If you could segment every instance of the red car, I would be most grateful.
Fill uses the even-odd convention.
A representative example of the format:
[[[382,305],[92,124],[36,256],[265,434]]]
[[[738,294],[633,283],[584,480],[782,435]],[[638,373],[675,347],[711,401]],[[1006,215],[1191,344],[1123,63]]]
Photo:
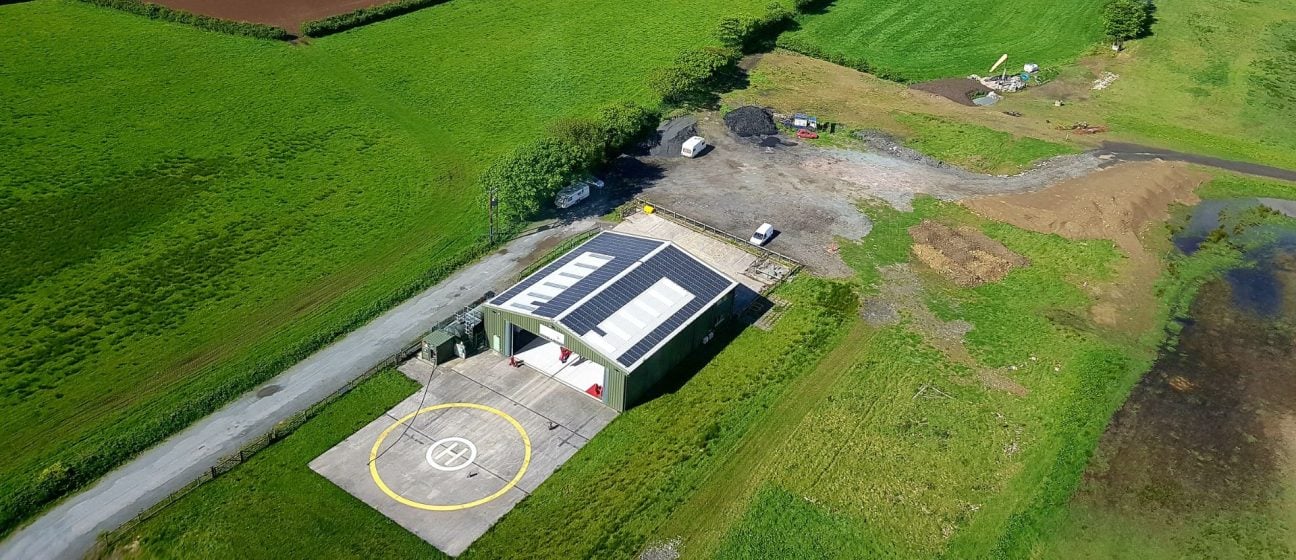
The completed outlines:
[[[820,136],[815,132],[811,131],[807,129],[801,129],[797,131],[796,136],[803,139],[816,139]]]

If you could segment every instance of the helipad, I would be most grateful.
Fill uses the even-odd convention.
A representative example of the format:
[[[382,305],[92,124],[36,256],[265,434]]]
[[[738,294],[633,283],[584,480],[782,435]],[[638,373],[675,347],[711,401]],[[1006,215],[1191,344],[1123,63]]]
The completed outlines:
[[[435,372],[425,397],[421,390],[312,462],[309,467],[449,555],[458,555],[580,448],[616,415],[614,411],[588,396],[526,367],[514,368],[498,356],[486,354],[441,365]],[[411,377],[425,383],[432,367],[415,359],[400,368]]]

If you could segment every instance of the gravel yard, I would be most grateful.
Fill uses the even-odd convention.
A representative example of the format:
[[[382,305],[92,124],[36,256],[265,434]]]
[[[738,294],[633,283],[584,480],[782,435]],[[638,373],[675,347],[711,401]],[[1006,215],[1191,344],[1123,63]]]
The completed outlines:
[[[762,147],[752,140],[731,136],[716,113],[700,115],[698,130],[713,147],[699,158],[665,157],[622,158],[613,173],[616,180],[645,198],[744,239],[765,221],[773,224],[779,233],[767,247],[797,259],[818,275],[841,277],[853,274],[836,253],[838,240],[858,240],[869,233],[872,224],[856,205],[860,199],[877,199],[906,210],[916,194],[928,194],[951,201],[975,196],[1033,191],[1065,179],[1086,174],[1115,162],[1089,153],[1050,159],[1024,174],[1005,177],[978,174],[909,157],[907,153],[874,146],[878,153],[814,147],[787,138],[777,147]]]

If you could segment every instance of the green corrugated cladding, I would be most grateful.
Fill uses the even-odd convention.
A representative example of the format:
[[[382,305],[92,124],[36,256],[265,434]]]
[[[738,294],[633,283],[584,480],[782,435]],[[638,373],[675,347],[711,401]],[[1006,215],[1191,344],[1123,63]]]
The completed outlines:
[[[626,380],[626,389],[620,393],[624,396],[624,406],[617,411],[632,407],[642,403],[646,395],[684,359],[704,344],[706,337],[714,332],[718,325],[732,315],[734,292],[730,291],[713,306],[704,312],[640,365]]]
[[[454,336],[442,330],[438,330],[431,333],[423,339],[424,344],[435,352],[438,365],[456,357],[454,350],[456,340]]]
[[[485,307],[484,325],[488,346],[502,354],[507,355],[512,351],[511,330],[507,327],[511,324],[538,335],[541,324],[566,334],[565,346],[578,354],[604,366],[606,371],[603,402],[615,410],[623,411],[637,404],[681,361],[704,343],[704,339],[713,332],[717,325],[732,314],[734,292],[730,291],[638,367],[632,375],[628,375],[618,362],[604,358],[565,328],[556,323],[491,307]]]

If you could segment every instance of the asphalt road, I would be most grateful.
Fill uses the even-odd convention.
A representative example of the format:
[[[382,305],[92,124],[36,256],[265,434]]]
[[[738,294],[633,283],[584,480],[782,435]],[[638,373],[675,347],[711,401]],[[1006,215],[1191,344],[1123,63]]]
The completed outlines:
[[[1142,161],[1156,159],[1162,159],[1172,161],[1180,161],[1213,167],[1242,173],[1283,180],[1296,182],[1296,170],[1292,170],[1252,163],[1219,158],[1120,142],[1103,142],[1096,152],[1099,155],[1109,154],[1121,161]]]
[[[591,219],[526,235],[393,309],[268,381],[261,389],[276,386],[277,390],[254,390],[109,473],[90,488],[63,501],[0,544],[0,560],[82,559],[92,547],[99,533],[113,529],[195,479],[218,462],[285,419],[319,401],[413,341],[441,321],[490,290],[499,291],[512,283],[516,274],[532,260],[564,238],[596,226]]]

